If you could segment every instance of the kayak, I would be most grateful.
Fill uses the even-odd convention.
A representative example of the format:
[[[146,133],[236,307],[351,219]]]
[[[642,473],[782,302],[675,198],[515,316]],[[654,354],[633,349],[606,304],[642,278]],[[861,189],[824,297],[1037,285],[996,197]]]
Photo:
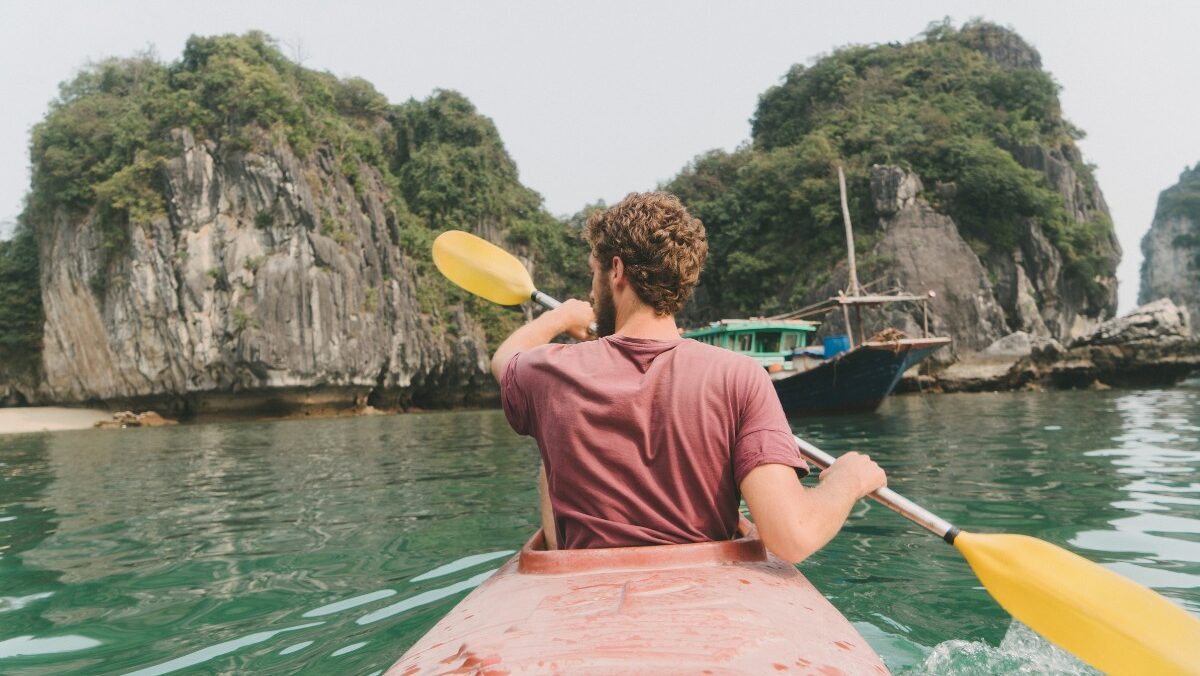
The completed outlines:
[[[388,676],[458,673],[620,673],[771,674],[775,673],[848,674],[888,674],[883,662],[856,630],[795,567],[769,554],[749,522],[743,519],[737,540],[704,543],[621,548],[546,551],[540,529],[518,553],[446,615],[387,671]]]

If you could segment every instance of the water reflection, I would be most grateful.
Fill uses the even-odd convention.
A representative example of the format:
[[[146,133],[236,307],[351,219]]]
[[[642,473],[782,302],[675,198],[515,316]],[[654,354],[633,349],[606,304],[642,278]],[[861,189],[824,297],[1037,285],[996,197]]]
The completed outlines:
[[[98,641],[87,637],[75,635],[66,635],[47,638],[37,638],[27,635],[0,641],[0,658],[63,653],[82,650],[100,645]]]
[[[213,672],[368,674],[386,667],[529,537],[536,524],[536,451],[528,440],[513,435],[498,411],[223,425],[0,438],[0,647],[0,672],[165,673],[174,669]],[[1168,594],[1194,611],[1200,606],[1200,442],[1198,390],[902,397],[888,402],[881,415],[794,420],[795,430],[835,454],[855,448],[869,451],[890,469],[892,486],[950,519],[978,531],[1026,533],[1068,547]],[[975,674],[1050,659],[1050,646],[1038,646],[991,600],[955,550],[881,507],[862,502],[842,536],[801,568],[857,626],[893,669]]]
[[[302,616],[306,618],[315,617],[337,613],[395,595],[397,592],[391,589],[384,589],[354,597],[345,600],[322,606],[304,613]]]
[[[356,620],[356,624],[363,625],[374,623],[454,595],[474,588],[496,572],[494,568],[467,579],[447,586],[423,592],[386,607],[362,616]]]
[[[304,649],[314,644],[314,641],[308,640],[288,646],[279,652],[280,655],[287,655]]]
[[[1194,389],[1182,388],[1174,390],[1143,392],[1121,396],[1115,400],[1115,412],[1122,421],[1122,433],[1113,437],[1116,446],[1097,449],[1086,454],[1110,462],[1124,481],[1122,498],[1113,503],[1121,515],[1108,521],[1105,528],[1081,531],[1071,542],[1079,548],[1109,554],[1110,568],[1143,584],[1156,588],[1194,613],[1200,614],[1200,506],[1200,451],[1196,450],[1200,428],[1195,424],[1197,394]]]
[[[321,622],[316,622],[270,631],[259,632],[211,646],[188,654],[161,664],[132,672],[127,676],[157,676],[203,664],[217,657],[232,653],[246,647],[267,641],[283,633],[319,626]]]
[[[35,448],[23,440],[24,455],[2,458],[36,465],[4,474],[36,477],[29,490],[3,492],[17,511],[0,507],[0,516],[20,516],[0,528],[21,524],[20,559],[0,556],[0,565],[20,564],[26,579],[0,578],[0,611],[26,610],[22,624],[4,622],[0,639],[24,646],[15,662],[0,655],[0,671],[53,664],[55,673],[160,673],[203,665],[205,670],[291,673],[337,655],[337,671],[365,671],[387,665],[481,578],[480,565],[509,555],[531,533],[536,515],[536,456],[526,441],[511,434],[498,412],[311,421],[225,424],[125,432],[46,435]],[[57,646],[80,650],[79,660],[31,656],[29,641],[73,636],[67,628],[92,638],[88,645],[59,640]],[[398,594],[411,600],[363,630],[346,610],[375,607]],[[34,580],[60,581],[50,588],[71,591],[60,599]],[[293,633],[308,634],[309,643],[292,639]],[[14,549],[12,537],[0,543]],[[304,650],[314,642],[323,650]]]
[[[487,562],[508,557],[514,554],[515,550],[503,550],[495,552],[490,552],[463,557],[412,578],[412,583],[445,576]]]
[[[60,518],[54,508],[37,504],[53,480],[53,472],[47,461],[46,448],[50,434],[28,434],[0,437],[0,628],[0,660],[11,662],[16,659],[77,652],[102,645],[95,637],[74,633],[66,633],[43,613],[50,599],[65,588],[60,574],[28,565],[26,559],[60,529]]]

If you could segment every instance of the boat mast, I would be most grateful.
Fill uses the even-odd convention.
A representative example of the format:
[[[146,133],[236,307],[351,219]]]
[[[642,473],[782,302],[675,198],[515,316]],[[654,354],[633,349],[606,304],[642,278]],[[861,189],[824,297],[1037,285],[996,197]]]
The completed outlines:
[[[846,184],[843,169],[839,164],[838,171],[841,205],[846,236],[848,255],[849,281],[849,296],[858,296],[860,290],[857,276],[855,250],[850,216],[848,205]]]
[[[837,169],[838,173],[841,204],[846,237],[848,256],[848,293],[851,297],[859,295],[859,285],[857,276],[855,250],[850,215],[848,205],[846,183],[843,169],[840,164]],[[854,337],[851,325],[848,306],[843,303],[842,307],[847,334],[852,349],[855,345]]]

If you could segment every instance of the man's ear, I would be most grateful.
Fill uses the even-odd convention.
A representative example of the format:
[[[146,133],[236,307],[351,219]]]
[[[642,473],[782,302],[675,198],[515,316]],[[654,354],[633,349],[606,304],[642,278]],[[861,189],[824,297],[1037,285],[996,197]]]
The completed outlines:
[[[612,282],[619,287],[625,280],[623,260],[618,256],[614,256],[611,263],[610,269],[612,276]]]

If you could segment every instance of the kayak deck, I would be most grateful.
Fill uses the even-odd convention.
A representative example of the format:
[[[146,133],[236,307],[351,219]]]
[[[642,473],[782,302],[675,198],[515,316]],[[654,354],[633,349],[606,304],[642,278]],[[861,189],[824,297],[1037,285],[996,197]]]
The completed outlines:
[[[750,526],[743,537],[731,541],[678,545],[582,550],[545,551],[541,530],[514,557],[462,601],[389,669],[389,676],[445,673],[740,673],[887,674],[883,662],[845,618],[794,567],[768,554]]]

